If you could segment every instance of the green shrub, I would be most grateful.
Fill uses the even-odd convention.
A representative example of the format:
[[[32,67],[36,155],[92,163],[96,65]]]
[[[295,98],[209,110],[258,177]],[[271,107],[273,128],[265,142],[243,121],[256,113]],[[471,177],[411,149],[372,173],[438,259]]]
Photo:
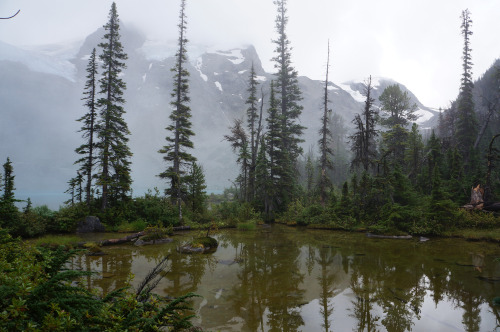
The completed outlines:
[[[456,209],[454,215],[455,227],[465,228],[463,227],[469,228],[488,229],[500,227],[500,217],[494,215],[494,213],[477,210],[464,210],[456,211]]]
[[[139,232],[144,230],[148,225],[146,221],[142,219],[138,219],[130,223],[123,223],[119,225],[118,224],[117,231],[120,232]]]
[[[238,223],[237,225],[237,229],[243,231],[252,231],[256,229],[256,224],[255,220],[250,220],[252,221]]]
[[[301,201],[298,199],[294,201],[293,201],[288,205],[287,209],[283,214],[279,220],[279,221],[290,225],[303,224],[303,220],[304,208]]]
[[[193,316],[185,313],[191,309],[186,301],[194,294],[187,294],[171,301],[152,294],[151,282],[157,280],[156,276],[162,271],[162,267],[153,269],[153,273],[147,274],[152,278],[142,282],[140,290],[132,291],[130,287],[115,290],[103,298],[74,282],[83,276],[87,276],[90,272],[67,270],[65,266],[67,261],[78,252],[64,250],[60,247],[56,250],[36,248],[29,244],[13,238],[4,230],[0,229],[0,295],[0,331],[156,331],[161,329],[176,330],[191,327],[189,318]]]

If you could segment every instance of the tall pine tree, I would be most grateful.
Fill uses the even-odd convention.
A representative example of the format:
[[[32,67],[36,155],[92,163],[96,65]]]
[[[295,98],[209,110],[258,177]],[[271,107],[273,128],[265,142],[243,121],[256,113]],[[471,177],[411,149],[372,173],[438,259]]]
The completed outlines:
[[[324,206],[326,202],[328,194],[327,190],[331,187],[331,181],[328,175],[327,171],[333,169],[333,165],[331,157],[334,155],[331,147],[333,138],[330,129],[329,121],[332,110],[328,108],[329,103],[328,92],[328,78],[329,72],[330,52],[329,41],[328,43],[328,51],[323,100],[323,114],[321,118],[321,127],[319,131],[320,138],[318,142],[320,153],[319,167],[320,169],[320,175],[318,183],[321,204]]]
[[[96,49],[94,48],[91,54],[87,68],[87,80],[85,85],[84,98],[82,98],[85,102],[88,111],[84,116],[77,120],[83,124],[80,130],[82,137],[87,141],[74,151],[82,157],[74,163],[76,164],[80,164],[80,169],[79,174],[86,175],[85,195],[87,205],[90,209],[92,194],[91,196],[93,170],[95,162],[94,156],[96,147],[96,143],[94,139],[95,133],[95,129],[97,118],[97,109],[96,98],[97,92],[96,87],[98,70],[97,72]]]
[[[364,96],[366,97],[365,104],[362,114],[356,114],[353,122],[356,127],[356,132],[350,137],[352,149],[354,153],[354,157],[351,163],[352,167],[362,166],[366,173],[369,169],[369,168],[374,166],[377,153],[375,140],[378,135],[378,132],[375,127],[378,114],[377,110],[373,108],[374,100],[372,93],[373,88],[371,75],[365,83]]]
[[[191,110],[188,104],[190,102],[189,91],[189,73],[186,68],[187,58],[187,50],[186,45],[188,41],[185,36],[187,23],[185,14],[186,0],[181,0],[178,29],[179,28],[178,48],[175,58],[175,64],[171,71],[175,73],[173,91],[171,95],[173,99],[171,102],[172,110],[170,117],[171,124],[165,129],[171,133],[166,138],[167,144],[158,152],[164,154],[163,158],[169,165],[166,170],[159,175],[160,178],[168,179],[171,187],[166,190],[166,194],[169,195],[173,203],[177,205],[179,222],[182,222],[182,200],[186,193],[186,183],[189,170],[197,159],[187,151],[194,147],[191,137],[195,134],[191,129]]]
[[[18,214],[18,210],[15,205],[18,200],[15,199],[14,190],[15,190],[14,183],[15,176],[13,167],[9,157],[3,165],[4,174],[3,177],[3,193],[1,197],[0,206],[0,227],[10,229],[15,229],[18,223],[19,218]]]
[[[228,141],[231,145],[232,149],[237,155],[237,163],[240,164],[240,173],[237,180],[240,186],[240,196],[242,201],[248,201],[248,186],[249,182],[248,180],[249,172],[251,165],[251,155],[249,151],[248,142],[248,136],[244,128],[242,119],[235,119],[233,127],[228,128],[232,131],[230,135],[224,135],[224,139]]]
[[[461,32],[464,38],[464,44],[462,56],[463,61],[462,66],[463,71],[462,73],[460,91],[457,103],[457,107],[456,138],[457,146],[465,161],[468,161],[471,148],[473,147],[478,131],[478,124],[474,108],[473,95],[472,65],[471,54],[470,41],[472,21],[469,10],[462,11],[461,20]]]
[[[266,120],[267,124],[267,129],[265,143],[262,147],[266,147],[267,156],[269,189],[267,192],[268,196],[267,209],[267,216],[269,220],[272,220],[275,211],[280,198],[278,192],[283,189],[278,187],[280,184],[280,178],[283,171],[283,165],[279,163],[283,159],[281,155],[282,151],[280,148],[282,143],[282,132],[281,119],[279,113],[277,101],[275,96],[274,81],[271,81],[270,90],[271,88],[268,113]]]
[[[127,144],[130,133],[127,124],[122,117],[125,112],[122,106],[125,102],[123,98],[123,91],[127,86],[120,76],[122,69],[126,68],[124,61],[128,58],[120,41],[119,26],[119,20],[115,3],[113,2],[109,15],[109,19],[104,28],[106,32],[102,41],[98,46],[103,50],[99,58],[102,63],[103,75],[99,82],[101,96],[96,105],[101,108],[99,121],[96,130],[99,140],[98,145],[99,151],[98,155],[101,171],[98,177],[98,183],[102,188],[102,210],[106,209],[110,202],[115,202],[126,197],[130,191],[132,181],[130,175],[130,159],[132,155]]]
[[[288,22],[287,9],[287,0],[277,0],[273,2],[277,6],[276,27],[278,38],[272,42],[276,45],[274,61],[277,70],[276,77],[276,84],[277,102],[279,107],[281,126],[281,140],[277,147],[281,152],[277,161],[281,169],[280,180],[278,186],[277,201],[281,209],[284,209],[294,196],[297,188],[297,172],[296,165],[298,158],[302,152],[302,148],[298,145],[303,141],[301,137],[305,128],[298,122],[303,108],[299,103],[302,99],[297,77],[299,73],[292,67],[290,42],[286,33],[286,27]]]
[[[246,104],[248,105],[247,114],[247,121],[250,137],[250,151],[251,157],[249,170],[248,191],[248,196],[249,200],[252,200],[254,196],[255,184],[255,172],[258,148],[260,131],[260,127],[259,124],[261,120],[258,113],[257,105],[258,101],[257,96],[257,87],[258,83],[253,62],[252,63],[249,80],[249,86],[248,90],[249,95]]]

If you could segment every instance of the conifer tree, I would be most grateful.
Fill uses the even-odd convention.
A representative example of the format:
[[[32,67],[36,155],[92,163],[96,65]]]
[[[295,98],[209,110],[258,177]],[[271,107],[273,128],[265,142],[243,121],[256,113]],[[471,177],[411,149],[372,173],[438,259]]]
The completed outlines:
[[[159,175],[160,178],[169,179],[171,187],[166,190],[166,194],[169,195],[173,203],[177,205],[178,210],[179,222],[182,222],[182,200],[185,195],[186,187],[187,173],[192,164],[197,159],[189,153],[189,149],[193,149],[194,146],[191,137],[195,134],[191,129],[191,110],[189,106],[190,99],[189,94],[189,73],[186,68],[187,58],[187,44],[186,31],[187,25],[185,12],[186,4],[186,0],[181,0],[178,29],[179,27],[178,48],[175,58],[175,64],[171,71],[175,73],[171,104],[172,110],[170,117],[171,124],[165,129],[171,133],[166,138],[167,144],[158,152],[164,154],[163,158],[169,165],[166,170]]]
[[[364,86],[365,105],[362,114],[356,114],[353,122],[356,127],[356,132],[350,137],[352,149],[354,153],[354,157],[351,163],[352,168],[361,165],[366,173],[369,169],[369,168],[374,166],[377,153],[376,152],[376,144],[375,140],[378,135],[378,132],[375,127],[378,112],[373,108],[374,100],[372,96],[372,91],[373,89],[371,76],[370,75]]]
[[[125,82],[120,78],[120,74],[126,66],[124,62],[127,58],[120,40],[119,27],[119,20],[115,3],[113,2],[109,15],[109,21],[103,26],[106,32],[102,41],[98,46],[103,50],[99,58],[102,63],[102,77],[99,81],[101,98],[97,101],[97,106],[101,108],[99,121],[96,130],[99,140],[98,145],[99,151],[98,156],[101,170],[98,176],[98,183],[102,188],[102,209],[104,210],[108,207],[110,199],[114,201],[125,198],[131,189],[130,164],[130,158],[132,154],[127,146],[129,131],[127,124],[122,117],[125,112],[122,106],[125,102],[123,98],[123,91],[126,87]]]
[[[421,166],[423,155],[424,146],[421,135],[419,132],[417,123],[413,123],[412,128],[409,134],[405,159],[409,178],[412,183],[412,185],[416,185],[417,177],[421,170]]]
[[[284,188],[278,188],[283,172],[283,167],[285,166],[279,163],[283,160],[281,147],[282,141],[282,133],[281,118],[279,114],[278,105],[275,95],[274,81],[271,81],[270,90],[271,88],[268,113],[266,120],[267,124],[266,141],[265,145],[268,158],[269,171],[269,181],[270,189],[268,193],[270,198],[268,204],[268,215],[271,219],[276,208],[276,204],[280,198],[278,192]]]
[[[206,200],[206,185],[204,171],[202,166],[196,162],[193,162],[189,178],[188,185],[188,195],[191,207],[192,212],[202,213],[204,209],[204,205]]]
[[[319,189],[320,201],[323,206],[326,204],[327,197],[328,195],[327,190],[331,185],[331,181],[328,175],[327,171],[332,170],[333,166],[332,160],[333,152],[331,146],[333,139],[329,124],[330,114],[332,110],[328,108],[329,101],[328,94],[328,80],[329,70],[330,52],[329,41],[328,43],[328,50],[326,72],[323,101],[323,114],[321,120],[321,127],[319,131],[320,138],[318,142],[320,153],[319,168],[320,166],[320,177],[318,183]]]
[[[96,96],[97,92],[96,87],[98,70],[97,72],[96,49],[94,48],[91,54],[87,68],[87,80],[85,86],[84,99],[88,111],[84,116],[77,120],[83,124],[80,131],[86,142],[74,151],[82,157],[74,163],[76,164],[80,164],[80,172],[86,175],[85,197],[87,206],[90,207],[92,197],[91,190],[92,188],[93,170],[95,162],[94,157],[96,147],[96,143],[94,139],[97,114]]]
[[[15,190],[14,183],[15,176],[13,167],[9,157],[3,165],[4,174],[3,175],[3,193],[1,197],[0,206],[0,227],[11,229],[15,229],[17,225],[18,217],[18,211],[15,205],[16,201],[14,191]]]
[[[14,183],[15,176],[13,173],[13,167],[9,157],[8,157],[6,161],[3,165],[4,172],[3,181],[3,191],[2,200],[4,203],[8,203],[13,202],[15,201],[14,190],[15,190]]]
[[[239,182],[240,186],[241,197],[242,201],[248,201],[248,176],[251,163],[251,156],[249,152],[248,143],[248,136],[243,126],[243,121],[239,119],[234,119],[234,125],[230,127],[231,133],[230,135],[225,135],[224,138],[226,140],[231,144],[232,149],[237,155],[237,163],[240,164],[240,173],[238,177],[237,182]]]
[[[462,56],[463,63],[462,64],[463,74],[462,72],[460,91],[457,103],[456,142],[459,150],[467,163],[470,151],[474,144],[478,130],[478,125],[474,107],[473,94],[472,67],[470,41],[472,21],[469,10],[467,9],[461,13],[461,32],[464,38],[464,44]]]
[[[257,158],[255,174],[255,195],[256,201],[261,203],[262,210],[267,219],[270,217],[270,201],[272,186],[270,182],[269,175],[269,161],[267,157],[266,148],[266,136],[262,136],[260,139],[259,150]]]
[[[424,166],[420,176],[419,185],[423,191],[424,194],[430,194],[432,189],[432,184],[434,173],[434,168],[436,167],[440,169],[442,167],[443,159],[441,148],[441,143],[434,130],[432,130],[431,135],[425,146],[423,159],[424,161]]]
[[[314,173],[315,175],[314,168],[312,151],[309,151],[311,152],[307,154],[307,158],[305,167],[306,175],[306,186],[307,194],[310,198],[313,194],[314,180]]]
[[[272,42],[276,44],[275,54],[277,55],[272,59],[275,63],[276,72],[276,85],[277,101],[279,108],[282,131],[280,144],[278,148],[282,152],[278,161],[282,170],[278,187],[279,191],[277,199],[280,203],[280,207],[284,208],[291,199],[297,187],[296,163],[300,154],[302,154],[302,148],[298,145],[303,141],[301,137],[305,128],[298,122],[303,108],[299,103],[302,99],[297,77],[297,71],[292,67],[290,42],[286,33],[286,27],[288,22],[287,9],[287,0],[277,0],[273,2],[277,6],[276,29],[278,34],[278,38]]]
[[[258,148],[260,129],[259,122],[260,124],[260,118],[258,112],[257,105],[258,101],[257,96],[257,87],[258,83],[253,62],[252,63],[249,80],[249,87],[247,91],[249,94],[246,104],[248,105],[247,114],[247,122],[250,139],[250,151],[251,157],[248,178],[248,195],[249,201],[253,199],[255,187],[255,171]]]
[[[417,106],[411,103],[409,94],[401,90],[398,84],[394,84],[385,89],[379,98],[381,102],[381,108],[385,113],[381,120],[381,124],[389,129],[383,133],[383,142],[385,146],[386,153],[390,156],[392,156],[391,161],[403,167],[407,139],[409,134],[406,128],[410,121],[415,121],[418,117],[415,113]]]

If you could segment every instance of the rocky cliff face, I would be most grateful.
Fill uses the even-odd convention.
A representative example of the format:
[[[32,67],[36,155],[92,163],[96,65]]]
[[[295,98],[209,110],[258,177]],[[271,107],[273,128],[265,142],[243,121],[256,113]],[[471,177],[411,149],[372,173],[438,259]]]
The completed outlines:
[[[48,203],[38,196],[46,198],[51,193],[55,201],[62,202],[67,180],[74,176],[76,156],[74,150],[82,141],[77,131],[80,125],[75,121],[86,111],[81,101],[89,53],[101,41],[102,31],[98,30],[87,38],[79,48],[73,52],[69,60],[54,56],[54,50],[25,51],[8,45],[0,45],[0,102],[1,108],[0,131],[0,159],[10,156],[15,168],[17,193],[20,199],[30,197],[36,203]],[[249,71],[253,64],[267,101],[269,84],[274,75],[265,72],[254,47],[248,46],[243,48],[226,50],[207,49],[190,58],[188,69],[190,73],[190,91],[195,150],[194,154],[204,167],[209,190],[217,190],[229,186],[228,179],[234,179],[237,173],[235,159],[227,142],[222,140],[234,118],[245,118]],[[160,52],[152,54],[150,42],[141,34],[133,30],[122,28],[122,42],[129,57],[124,75],[127,86],[125,93],[125,117],[131,131],[130,147],[134,155],[132,159],[132,172],[134,193],[139,195],[149,188],[165,188],[166,184],[156,176],[166,167],[157,151],[164,145],[171,106],[172,76],[171,69],[176,46],[163,45]],[[317,134],[320,124],[323,90],[323,82],[299,76],[303,99],[302,125],[306,126],[304,147],[308,147],[317,141]],[[340,84],[329,83],[330,108],[345,119],[348,126],[355,113],[361,112],[364,100],[362,82],[354,81]],[[409,92],[423,115],[420,121],[426,127],[434,112],[419,103],[417,98]],[[390,80],[378,79],[375,83],[375,99],[390,84],[397,83]]]

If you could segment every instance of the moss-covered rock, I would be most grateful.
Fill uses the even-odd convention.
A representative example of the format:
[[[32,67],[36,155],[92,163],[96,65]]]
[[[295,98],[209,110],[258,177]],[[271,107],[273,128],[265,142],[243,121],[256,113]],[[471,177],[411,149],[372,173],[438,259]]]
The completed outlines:
[[[178,248],[178,251],[182,253],[205,253],[212,252],[216,250],[218,246],[217,240],[211,237],[200,237],[195,239],[191,242]]]

